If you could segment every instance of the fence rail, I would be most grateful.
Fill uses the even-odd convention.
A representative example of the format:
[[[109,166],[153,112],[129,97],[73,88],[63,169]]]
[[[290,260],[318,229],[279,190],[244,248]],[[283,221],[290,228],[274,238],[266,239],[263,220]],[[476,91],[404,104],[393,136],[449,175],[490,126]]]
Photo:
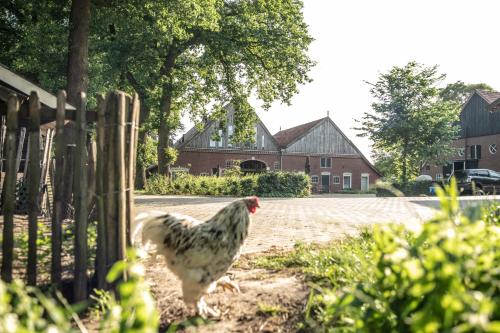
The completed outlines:
[[[13,260],[16,193],[20,161],[24,161],[24,182],[28,196],[28,240],[27,283],[36,286],[38,255],[37,243],[38,221],[44,207],[48,207],[44,213],[51,214],[51,283],[57,287],[61,284],[62,268],[61,257],[63,238],[64,197],[69,195],[73,198],[74,214],[74,302],[88,298],[89,284],[88,271],[95,269],[88,264],[88,243],[87,239],[89,216],[97,216],[97,251],[95,271],[98,288],[107,288],[105,277],[111,266],[117,261],[125,258],[127,246],[131,245],[130,230],[134,212],[133,196],[140,106],[137,96],[132,97],[122,92],[114,91],[99,99],[98,111],[87,111],[85,94],[81,94],[75,111],[65,110],[66,94],[62,91],[57,94],[57,109],[53,110],[41,107],[36,91],[30,95],[27,114],[25,105],[21,109],[17,95],[9,95],[6,122],[2,129],[0,155],[1,166],[4,173],[2,193],[3,232],[1,278],[6,281],[11,281]],[[68,146],[64,144],[65,124],[68,120],[74,123],[76,130],[76,144]],[[27,129],[18,130],[18,119],[28,116],[28,147],[23,148]],[[51,116],[55,122],[54,128],[44,129],[44,140],[40,139],[40,123],[47,123]],[[97,214],[89,214],[93,204],[97,210]],[[73,179],[64,176],[70,168]],[[71,193],[64,193],[68,187],[73,189]],[[54,190],[48,189],[51,183]],[[72,182],[72,186],[68,186],[67,182]],[[95,126],[88,125],[95,122]]]

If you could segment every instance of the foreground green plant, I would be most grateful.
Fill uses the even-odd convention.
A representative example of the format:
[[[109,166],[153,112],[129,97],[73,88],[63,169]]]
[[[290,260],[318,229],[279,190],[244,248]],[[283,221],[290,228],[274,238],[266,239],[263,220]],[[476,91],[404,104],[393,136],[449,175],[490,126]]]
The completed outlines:
[[[460,211],[457,197],[456,184],[453,180],[451,185],[438,193],[442,209],[435,218],[410,230],[402,225],[379,226],[374,228],[371,252],[367,277],[360,280],[355,279],[341,287],[333,283],[326,287],[317,287],[311,295],[306,312],[305,326],[309,330],[325,332],[500,332],[500,228],[498,224],[498,206],[486,208],[476,207],[464,213]]]
[[[109,283],[118,283],[117,296],[106,292],[98,293],[97,302],[99,311],[100,325],[100,331],[116,333],[127,332],[158,332],[159,322],[159,316],[156,310],[154,301],[143,278],[144,268],[134,260],[135,255],[131,252],[127,261],[119,262],[113,266],[107,278]],[[46,332],[50,333],[65,332],[88,332],[77,315],[78,309],[82,306],[70,307],[61,295],[57,294],[58,300],[44,294],[36,288],[25,286],[19,279],[9,284],[0,281],[0,332],[11,333]],[[123,274],[127,275],[127,280],[118,282]]]

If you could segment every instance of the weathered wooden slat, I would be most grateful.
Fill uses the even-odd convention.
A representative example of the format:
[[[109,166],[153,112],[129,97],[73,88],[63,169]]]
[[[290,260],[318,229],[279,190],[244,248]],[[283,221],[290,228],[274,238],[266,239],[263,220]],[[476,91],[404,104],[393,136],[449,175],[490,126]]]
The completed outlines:
[[[127,228],[126,232],[127,236],[127,246],[130,247],[133,241],[131,238],[133,221],[135,217],[134,200],[134,190],[136,170],[136,160],[139,120],[139,116],[140,104],[138,95],[136,93],[132,101],[130,116],[129,119],[130,127],[128,135],[129,139],[128,152],[128,170],[127,174],[128,178],[127,185],[128,190],[127,193]]]
[[[64,167],[65,146],[64,143],[64,115],[65,111],[66,95],[65,91],[59,91],[57,98],[57,111],[56,122],[55,145],[55,162],[54,185],[54,199],[52,221],[52,257],[51,282],[56,286],[60,285],[61,279],[61,270],[62,232],[62,226],[63,206],[62,197],[64,189],[63,177]]]
[[[105,112],[107,101],[101,96],[99,96],[98,101],[97,137],[96,138],[97,143],[96,160],[96,192],[98,216],[97,233],[96,267],[97,285],[97,289],[104,289],[106,285],[106,276],[107,272],[106,265],[106,248],[106,218],[104,192],[104,180],[106,176],[104,148],[105,146]]]
[[[107,271],[118,260],[117,245],[118,232],[117,227],[116,197],[117,198],[115,183],[115,147],[114,143],[116,134],[116,120],[118,105],[118,96],[114,91],[108,94],[106,106],[106,138],[104,150],[104,171],[106,175],[106,181],[104,185],[105,210],[106,214],[106,261]]]
[[[29,134],[28,136],[28,140],[26,153],[24,162],[24,166],[23,175],[24,179],[27,179],[28,171],[29,158],[30,152],[30,143]]]
[[[40,184],[44,189],[41,194],[41,198],[40,201],[41,207],[45,207],[45,204],[47,199],[48,189],[46,189],[48,175],[49,173],[49,169],[50,157],[52,148],[53,136],[53,129],[48,129],[46,133],[46,138],[44,144],[41,175],[40,178]]]
[[[3,202],[2,207],[4,219],[2,247],[2,258],[1,275],[3,281],[12,282],[12,270],[13,254],[14,238],[13,217],[15,205],[15,196],[16,174],[15,165],[16,143],[17,121],[17,115],[19,108],[19,103],[16,95],[9,95],[7,106],[6,135],[6,154],[5,177],[3,187]]]
[[[26,133],[26,128],[24,127],[20,129],[18,144],[17,150],[16,159],[15,169],[16,167],[16,173],[19,172],[20,165],[22,157],[22,153],[23,151]]]
[[[86,167],[87,163],[86,138],[87,134],[86,127],[86,97],[85,93],[80,93],[77,109],[76,132],[77,130],[75,155],[74,162],[74,191],[75,213],[75,253],[74,276],[74,300],[78,302],[86,299],[88,294],[87,291],[87,284],[88,280],[87,273],[87,191],[87,176]]]
[[[118,93],[118,104],[116,128],[116,135],[114,144],[116,148],[114,157],[116,174],[115,172],[115,179],[117,186],[118,193],[117,194],[117,208],[118,242],[118,256],[119,260],[123,260],[126,256],[126,227],[127,223],[126,218],[126,192],[125,155],[125,132],[126,108],[126,96],[122,93]]]
[[[37,268],[37,242],[38,218],[40,210],[40,203],[39,199],[40,189],[40,112],[39,114],[40,104],[38,96],[35,92],[31,92],[29,100],[29,104],[30,116],[29,120],[30,146],[30,151],[28,171],[27,181],[28,189],[28,256],[27,279],[28,285],[36,286]]]

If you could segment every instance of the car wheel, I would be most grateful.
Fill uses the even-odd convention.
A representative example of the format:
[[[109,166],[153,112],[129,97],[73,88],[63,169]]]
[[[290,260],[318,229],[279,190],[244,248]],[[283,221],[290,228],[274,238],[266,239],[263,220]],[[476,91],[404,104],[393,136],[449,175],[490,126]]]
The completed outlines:
[[[483,189],[479,188],[477,190],[476,188],[474,195],[481,196],[486,194]]]

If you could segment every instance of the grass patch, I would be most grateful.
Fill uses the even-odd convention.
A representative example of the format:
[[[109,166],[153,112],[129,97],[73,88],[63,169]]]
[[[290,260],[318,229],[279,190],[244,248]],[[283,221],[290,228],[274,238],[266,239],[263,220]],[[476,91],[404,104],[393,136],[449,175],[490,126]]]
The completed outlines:
[[[263,303],[258,303],[258,314],[266,316],[274,316],[289,312],[287,310],[279,305],[274,305]]]
[[[281,252],[255,258],[249,264],[255,268],[260,268],[274,270],[281,270],[289,268],[293,268],[297,269],[304,274],[307,280],[320,285],[329,285],[342,286],[357,281],[368,278],[371,273],[369,264],[372,254],[370,250],[373,244],[373,235],[371,229],[362,229],[359,236],[354,237],[350,236],[326,245],[297,243],[292,251]]]

